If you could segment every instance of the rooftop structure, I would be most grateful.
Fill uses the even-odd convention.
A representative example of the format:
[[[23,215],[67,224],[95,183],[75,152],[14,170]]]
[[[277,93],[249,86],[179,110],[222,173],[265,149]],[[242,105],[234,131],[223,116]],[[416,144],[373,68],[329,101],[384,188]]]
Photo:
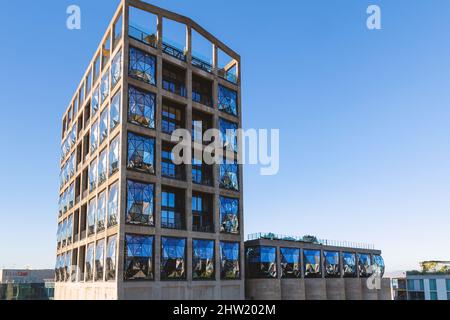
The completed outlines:
[[[245,242],[246,256],[246,298],[260,300],[365,300],[391,300],[390,279],[382,279],[385,268],[384,261],[379,250],[363,248],[370,246],[364,245],[357,247],[346,246],[343,242],[328,242],[312,236],[296,237],[276,236],[270,233],[249,236],[250,240]],[[378,289],[375,282],[373,288],[368,285],[368,281],[375,281],[376,276],[380,280]]]

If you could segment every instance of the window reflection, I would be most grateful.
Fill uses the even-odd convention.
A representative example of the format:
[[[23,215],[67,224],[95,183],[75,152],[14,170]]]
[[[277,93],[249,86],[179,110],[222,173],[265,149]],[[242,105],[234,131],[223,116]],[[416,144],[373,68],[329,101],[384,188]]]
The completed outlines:
[[[130,52],[129,75],[134,78],[145,82],[156,86],[156,58],[153,56],[133,47],[130,47]]]
[[[193,275],[193,279],[196,280],[204,279],[211,280],[215,278],[214,245],[214,241],[204,240],[193,240],[193,255],[192,259]]]
[[[246,252],[247,260],[246,258],[247,263],[246,270],[247,274],[247,278],[277,278],[277,266],[276,247],[257,246],[247,248]]]
[[[153,216],[154,208],[154,185],[137,182],[128,180],[127,185],[127,200],[126,223],[131,224],[143,225],[150,226],[154,226],[154,220]]]
[[[372,274],[371,259],[370,255],[369,254],[359,253],[357,254],[358,260],[358,266],[359,276],[362,277],[368,277]]]
[[[155,139],[135,134],[130,132],[128,135],[128,158],[127,165],[129,169],[133,169],[143,171],[149,173],[154,173],[154,153]]]
[[[220,188],[222,188],[230,190],[239,191],[239,180],[238,176],[239,176],[238,172],[239,168],[236,162],[229,164],[228,163],[224,163],[220,165]]]
[[[320,254],[321,256],[320,250],[303,250],[304,263],[304,267],[305,277],[308,278],[320,278],[321,276],[321,259]]]
[[[117,236],[112,236],[107,239],[109,240],[108,241],[106,251],[106,267],[105,265],[106,280],[115,280],[116,278],[116,250]]]
[[[220,245],[221,279],[226,280],[231,280],[240,279],[240,262],[239,243],[235,242],[221,242]]]
[[[185,270],[186,264],[186,239],[175,238],[161,237],[161,280],[182,280],[186,279],[186,274]]]
[[[124,276],[125,280],[152,280],[154,276],[153,273],[153,245],[154,237],[150,236],[143,236],[126,234],[125,239],[125,257]]]
[[[356,277],[356,254],[354,253],[345,252],[342,254],[343,262],[343,267],[344,277]]]
[[[239,200],[225,197],[220,197],[220,219],[221,223],[220,227],[220,231],[226,233],[239,234]]]
[[[300,261],[301,263],[300,256],[300,249],[292,248],[280,248],[282,274],[282,278],[300,278],[301,276]]]
[[[340,277],[340,267],[339,254],[338,252],[330,251],[324,251],[324,260],[325,276],[328,277]]]
[[[219,101],[218,106],[219,110],[236,116],[238,115],[237,102],[237,92],[234,91],[223,86],[219,85],[218,98]]]

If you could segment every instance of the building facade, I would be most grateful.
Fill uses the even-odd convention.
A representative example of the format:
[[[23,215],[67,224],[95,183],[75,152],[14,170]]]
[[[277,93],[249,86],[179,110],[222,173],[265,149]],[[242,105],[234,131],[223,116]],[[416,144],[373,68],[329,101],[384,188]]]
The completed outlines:
[[[0,300],[52,300],[54,296],[54,270],[49,270],[7,269],[2,269],[0,272]]]
[[[246,255],[246,298],[250,300],[392,300],[391,293],[390,279],[383,279],[385,265],[380,251],[369,245],[343,243],[319,240],[314,237],[299,238],[282,236],[270,234],[259,234],[250,236],[250,240],[245,243]],[[373,265],[379,270],[378,286],[376,282]],[[367,285],[370,280],[371,286]]]
[[[393,279],[393,284],[394,300],[450,300],[450,262],[446,261],[427,261],[421,263],[421,271],[410,271],[406,272],[406,277]]]
[[[207,129],[218,129],[223,135],[223,140],[237,152],[238,142],[224,133],[241,127],[241,91],[240,56],[192,20],[141,1],[122,0],[63,118],[62,125],[61,164],[55,299],[244,299],[243,194],[242,167],[233,163],[207,165],[198,155],[209,145],[200,138]],[[174,163],[172,133],[177,129],[187,129],[192,136],[192,162],[185,164]],[[206,46],[211,59],[201,57],[194,52]],[[171,34],[181,38],[182,45],[178,45],[170,38]],[[230,153],[223,152],[219,157],[230,159]]]

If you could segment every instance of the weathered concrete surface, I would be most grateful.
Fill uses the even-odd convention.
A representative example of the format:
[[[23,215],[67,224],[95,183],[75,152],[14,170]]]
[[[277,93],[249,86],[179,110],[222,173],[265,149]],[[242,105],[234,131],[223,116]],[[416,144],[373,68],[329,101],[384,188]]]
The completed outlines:
[[[326,288],[327,300],[344,300],[346,299],[345,290],[345,279],[339,278],[328,278],[330,279],[326,279]]]
[[[381,284],[381,290],[379,290],[378,295],[378,300],[393,300],[392,296],[391,285],[391,279],[385,278],[383,278]]]
[[[326,279],[318,278],[314,278],[312,279],[305,279],[305,292],[306,300],[325,300],[327,299],[326,286]]]
[[[281,279],[281,300],[306,300],[305,291],[305,284],[304,279]]]
[[[249,300],[281,300],[281,284],[279,279],[246,279],[246,298]]]
[[[345,292],[346,300],[362,300],[362,295],[361,280],[365,280],[364,279],[354,278],[345,278]]]

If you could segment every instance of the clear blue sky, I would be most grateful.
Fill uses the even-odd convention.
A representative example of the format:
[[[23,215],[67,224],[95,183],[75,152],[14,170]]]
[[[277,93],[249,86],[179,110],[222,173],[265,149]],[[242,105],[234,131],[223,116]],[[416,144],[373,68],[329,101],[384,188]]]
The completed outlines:
[[[282,0],[270,5],[264,1],[159,0],[152,3],[191,17],[242,55],[243,61],[243,101],[245,128],[279,128],[281,132],[281,172],[275,177],[259,177],[259,167],[247,167],[245,174],[245,233],[264,231],[288,234],[313,234],[323,238],[373,243],[383,251],[388,271],[415,268],[421,259],[450,259],[450,88],[450,2],[446,0],[347,1],[319,0]],[[0,266],[54,267],[59,167],[60,119],[94,52],[119,1],[62,0],[56,1],[29,1],[19,6],[15,1],[5,1],[0,12],[1,70],[0,86],[1,90],[0,139],[2,150],[0,161]],[[365,28],[366,9],[369,4],[378,4],[382,7],[383,31],[370,31]],[[82,11],[82,31],[68,31],[65,26],[67,5],[80,4]]]

